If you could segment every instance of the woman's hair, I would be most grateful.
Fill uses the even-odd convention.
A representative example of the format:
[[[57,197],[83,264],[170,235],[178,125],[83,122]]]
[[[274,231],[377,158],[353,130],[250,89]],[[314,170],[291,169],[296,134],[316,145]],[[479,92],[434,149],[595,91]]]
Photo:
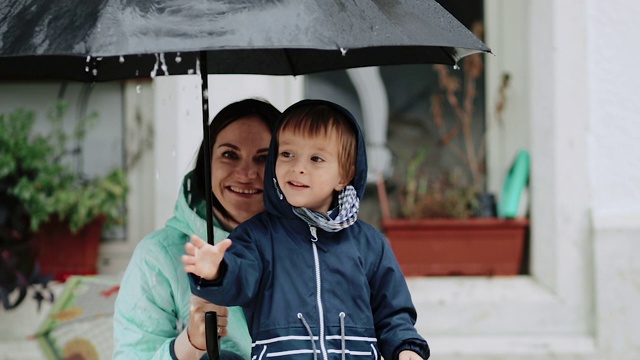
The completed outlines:
[[[228,105],[218,112],[209,125],[210,143],[212,147],[216,141],[218,134],[230,124],[241,118],[250,117],[254,116],[259,118],[272,130],[281,112],[267,101],[260,99],[245,99]],[[198,196],[203,199],[205,198],[205,159],[204,138],[198,153],[194,173],[193,192]],[[225,209],[212,192],[212,206],[226,219],[237,220]]]
[[[338,154],[338,158],[341,174],[346,177],[353,176],[353,172],[356,164],[357,148],[356,131],[353,126],[352,122],[347,119],[344,113],[332,107],[322,104],[310,104],[312,105],[300,106],[287,112],[278,130],[278,134],[285,130],[307,137],[326,136],[333,132],[336,134],[340,148]]]

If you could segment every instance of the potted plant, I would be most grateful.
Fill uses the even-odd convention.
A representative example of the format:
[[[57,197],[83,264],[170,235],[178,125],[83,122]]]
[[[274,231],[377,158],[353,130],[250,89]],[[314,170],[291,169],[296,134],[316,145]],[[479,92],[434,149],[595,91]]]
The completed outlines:
[[[19,109],[7,114],[0,114],[0,251],[1,255],[0,272],[0,291],[6,308],[18,305],[25,296],[27,288],[46,289],[47,282],[52,278],[60,280],[71,274],[91,274],[96,272],[98,247],[103,227],[123,222],[125,200],[128,189],[126,177],[123,170],[118,168],[101,177],[89,178],[74,170],[69,162],[70,151],[67,146],[69,140],[81,141],[95,116],[80,119],[70,137],[62,128],[66,104],[59,101],[50,114],[51,130],[45,134],[38,134],[34,131],[35,115],[33,111]],[[40,290],[35,296],[42,298],[44,293]]]
[[[472,124],[474,117],[474,100],[476,93],[476,82],[482,73],[482,57],[478,54],[465,57],[461,78],[454,76],[446,66],[434,65],[439,87],[431,97],[430,118],[439,135],[438,144],[459,158],[462,166],[452,167],[442,171],[427,167],[429,149],[422,148],[404,159],[406,168],[400,172],[395,184],[378,181],[378,193],[382,209],[381,229],[386,235],[406,276],[441,275],[515,275],[521,272],[528,227],[528,219],[507,219],[497,217],[494,196],[485,192],[484,147],[484,136],[478,145],[472,133]],[[388,188],[395,190],[388,195]],[[393,203],[388,200],[389,196],[393,197]]]

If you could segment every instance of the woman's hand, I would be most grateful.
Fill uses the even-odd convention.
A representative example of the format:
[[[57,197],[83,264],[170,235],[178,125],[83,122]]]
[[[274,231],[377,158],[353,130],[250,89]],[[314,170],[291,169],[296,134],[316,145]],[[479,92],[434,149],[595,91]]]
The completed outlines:
[[[398,360],[423,360],[423,358],[416,353],[412,351],[408,350],[403,350],[405,351],[401,351],[398,357]]]
[[[213,304],[197,296],[191,295],[190,298],[190,306],[189,321],[187,329],[187,333],[190,343],[199,350],[206,350],[205,323],[205,312],[214,311],[217,313],[218,330],[218,336],[224,337],[228,334],[227,330],[228,320],[228,310],[226,307]]]

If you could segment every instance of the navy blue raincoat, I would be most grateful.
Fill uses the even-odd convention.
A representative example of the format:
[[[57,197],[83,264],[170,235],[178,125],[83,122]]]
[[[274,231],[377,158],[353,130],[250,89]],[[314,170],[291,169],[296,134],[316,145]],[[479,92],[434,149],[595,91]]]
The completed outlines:
[[[191,275],[191,289],[194,294],[220,305],[238,305],[243,308],[252,339],[252,359],[278,358],[284,359],[378,359],[382,356],[388,360],[396,359],[400,351],[408,349],[420,354],[425,359],[429,357],[429,347],[414,327],[417,315],[404,276],[384,235],[372,226],[360,220],[348,227],[337,232],[327,232],[310,225],[293,213],[291,206],[282,195],[275,180],[275,162],[278,154],[276,134],[277,126],[269,150],[265,174],[264,198],[266,210],[240,225],[228,236],[234,243],[228,250],[221,265],[221,275],[217,280],[208,282]],[[358,132],[356,174],[351,184],[356,188],[359,199],[363,197],[366,181],[367,167],[364,140],[359,126],[351,114],[340,106],[319,100],[304,100],[298,104],[323,103],[338,109],[354,122]]]

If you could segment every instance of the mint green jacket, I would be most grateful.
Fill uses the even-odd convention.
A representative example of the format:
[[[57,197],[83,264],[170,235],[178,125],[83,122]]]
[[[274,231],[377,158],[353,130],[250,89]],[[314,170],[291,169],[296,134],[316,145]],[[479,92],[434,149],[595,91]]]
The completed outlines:
[[[114,359],[171,359],[171,347],[173,341],[188,323],[190,306],[189,299],[191,294],[188,277],[184,270],[179,256],[185,253],[184,245],[189,239],[191,234],[195,234],[206,240],[206,222],[203,215],[205,207],[203,199],[192,199],[189,183],[191,174],[184,177],[182,189],[174,211],[174,216],[166,222],[165,227],[150,234],[143,238],[136,247],[122,280],[116,301],[114,319]],[[231,307],[229,313],[228,336],[221,338],[221,350],[231,351],[239,355],[244,359],[250,359],[251,341],[243,311],[238,307]],[[214,229],[214,239],[216,243],[227,237],[228,233],[216,225]],[[194,205],[189,207],[188,200]]]

